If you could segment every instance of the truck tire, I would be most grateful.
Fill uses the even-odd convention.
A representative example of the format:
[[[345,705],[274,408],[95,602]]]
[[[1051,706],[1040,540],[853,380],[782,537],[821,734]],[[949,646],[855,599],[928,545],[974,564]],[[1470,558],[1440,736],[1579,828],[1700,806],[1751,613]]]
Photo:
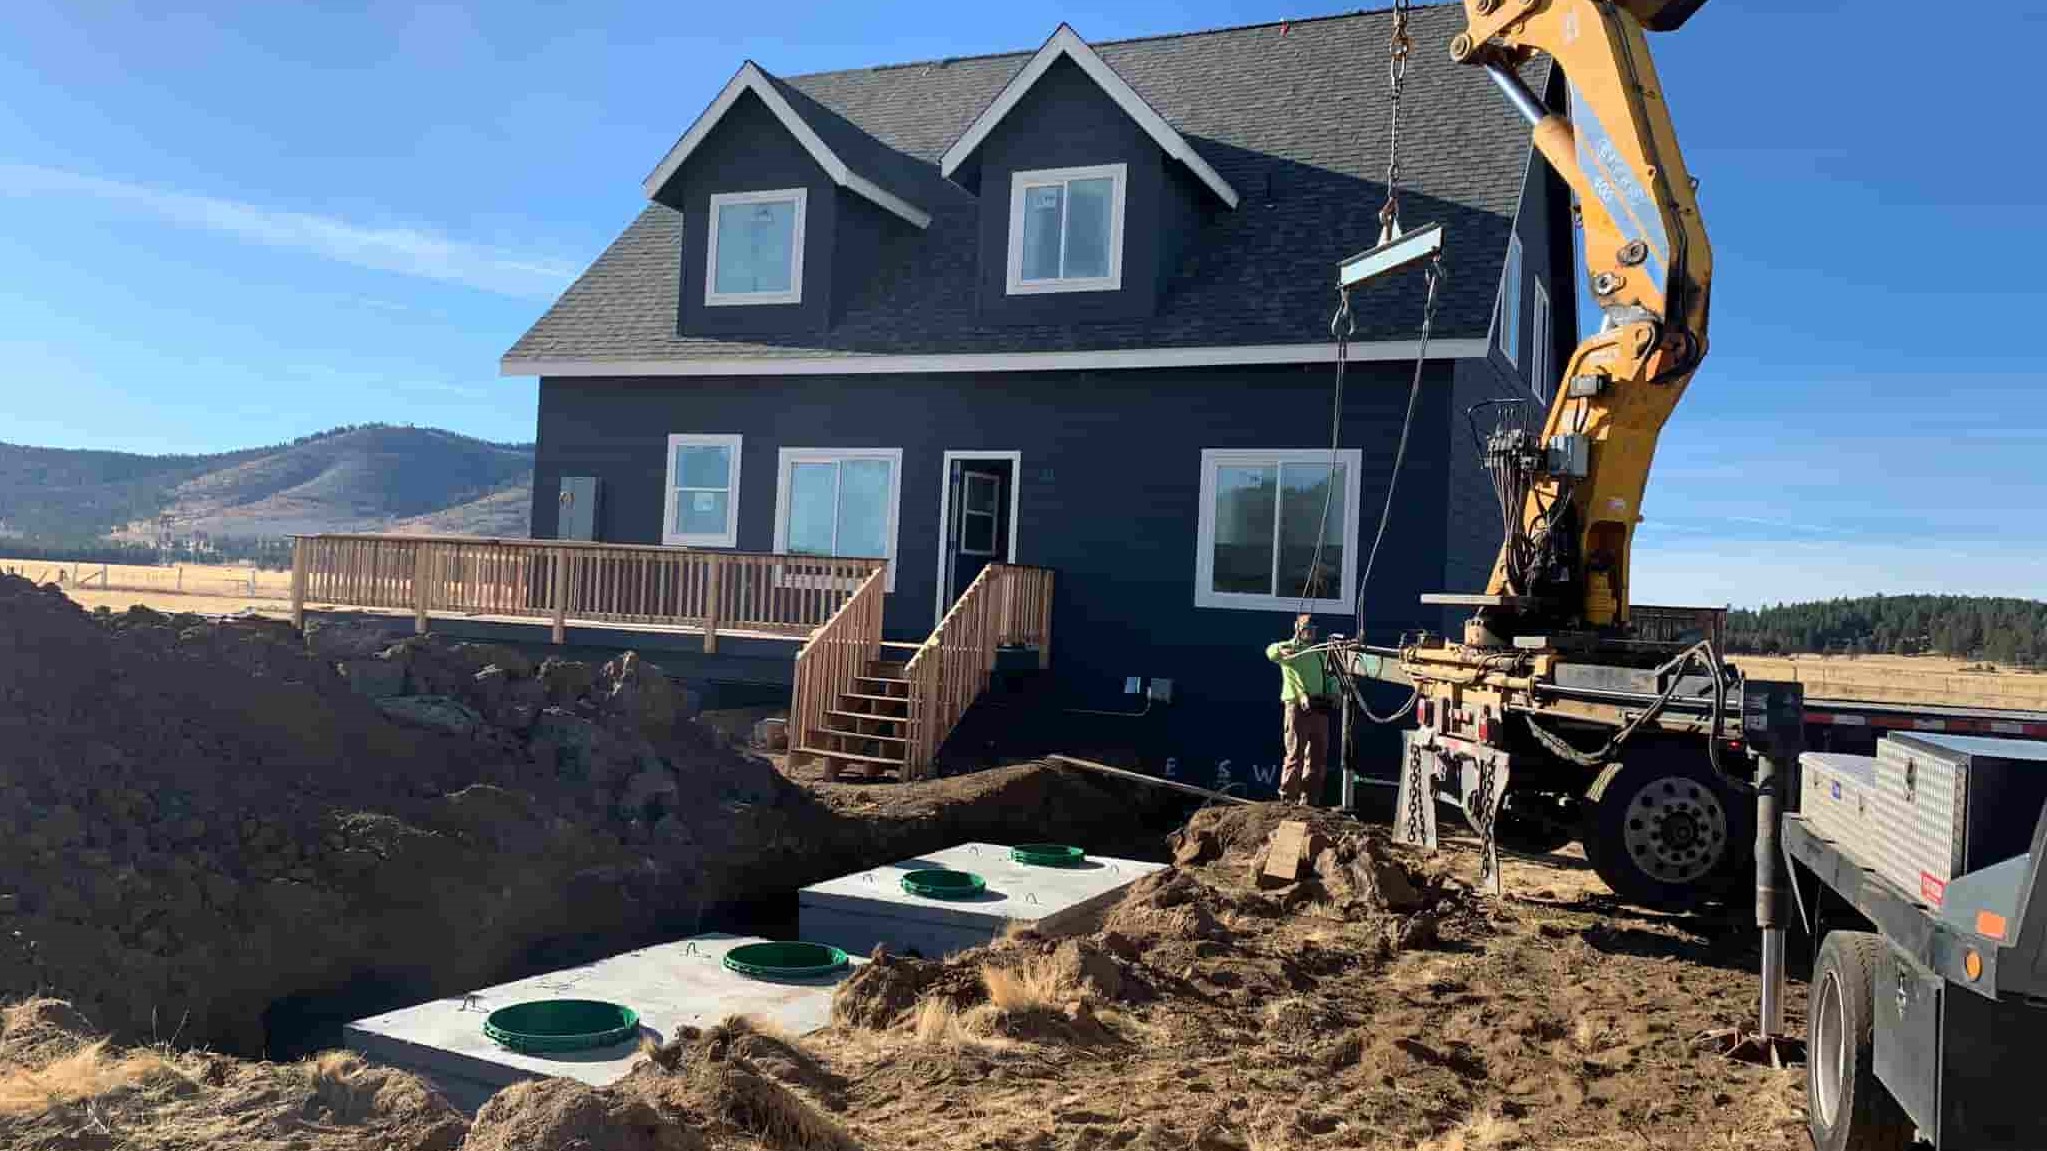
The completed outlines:
[[[1807,1096],[1810,1133],[1818,1151],[1903,1151],[1914,1142],[1915,1126],[1874,1074],[1872,1055],[1874,1011],[1873,981],[1881,939],[1872,933],[1835,931],[1824,938],[1809,987]]]
[[[1717,777],[1701,749],[1647,747],[1603,771],[1586,796],[1586,828],[1581,838],[1588,858],[1598,876],[1625,902],[1646,907],[1672,910],[1691,906],[1723,884],[1729,874],[1753,857],[1753,811]]]

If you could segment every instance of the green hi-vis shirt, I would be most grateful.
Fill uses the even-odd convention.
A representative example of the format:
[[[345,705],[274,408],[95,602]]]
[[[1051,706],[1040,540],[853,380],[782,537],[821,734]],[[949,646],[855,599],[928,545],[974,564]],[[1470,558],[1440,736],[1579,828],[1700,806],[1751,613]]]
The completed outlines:
[[[1296,645],[1290,640],[1269,645],[1265,654],[1270,661],[1280,664],[1282,672],[1282,701],[1290,704],[1296,701],[1329,695],[1322,653],[1318,651],[1296,656],[1292,654]]]

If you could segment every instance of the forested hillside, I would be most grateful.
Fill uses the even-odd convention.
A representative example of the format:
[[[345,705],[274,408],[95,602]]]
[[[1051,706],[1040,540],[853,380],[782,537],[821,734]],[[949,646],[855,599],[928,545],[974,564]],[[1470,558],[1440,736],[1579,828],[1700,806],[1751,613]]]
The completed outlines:
[[[1728,646],[1732,652],[1773,653],[1936,654],[2024,665],[2047,664],[2047,603],[2025,599],[1932,595],[1903,595],[1866,597],[1731,611],[1728,620]]]

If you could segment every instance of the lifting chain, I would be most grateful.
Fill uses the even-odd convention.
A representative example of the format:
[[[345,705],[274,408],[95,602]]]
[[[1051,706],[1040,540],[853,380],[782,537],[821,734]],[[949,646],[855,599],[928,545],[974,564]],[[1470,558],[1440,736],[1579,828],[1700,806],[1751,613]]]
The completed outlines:
[[[1499,878],[1495,834],[1494,789],[1494,765],[1491,756],[1482,755],[1477,757],[1478,780],[1474,795],[1478,816],[1474,821],[1479,825],[1481,844],[1480,880],[1482,885],[1496,890]]]
[[[1407,842],[1421,845],[1425,840],[1426,830],[1423,792],[1427,789],[1427,781],[1423,774],[1422,749],[1410,740],[1409,759],[1407,767],[1409,784],[1407,791],[1407,809],[1405,813],[1408,833]]]
[[[1402,172],[1400,160],[1400,119],[1407,67],[1414,43],[1409,27],[1411,0],[1395,0],[1389,46],[1389,74],[1390,108],[1386,186],[1386,200],[1378,216],[1382,226],[1380,243],[1387,243],[1401,236],[1399,222],[1399,189]]]

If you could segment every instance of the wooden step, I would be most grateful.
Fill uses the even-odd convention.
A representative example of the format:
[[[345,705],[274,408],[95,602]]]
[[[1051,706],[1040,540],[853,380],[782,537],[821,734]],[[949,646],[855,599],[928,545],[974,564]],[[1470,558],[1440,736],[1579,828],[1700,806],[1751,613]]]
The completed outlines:
[[[840,700],[864,700],[874,702],[886,702],[907,704],[910,700],[905,696],[876,695],[851,692],[845,692],[840,695]]]
[[[875,733],[853,732],[830,728],[816,730],[812,734],[816,736],[830,736],[847,739],[906,744],[910,741],[904,736],[894,736]]]
[[[832,761],[847,761],[896,767],[900,768],[906,766],[906,756],[890,757],[876,756],[835,750],[823,749],[807,745],[796,749],[798,753]]]
[[[908,717],[900,715],[889,715],[866,712],[855,712],[836,709],[828,709],[826,715],[843,719],[868,720],[894,724],[903,724],[907,722]]]
[[[908,690],[910,681],[901,679],[873,676],[857,676],[854,683],[863,689],[872,690],[878,688],[882,694],[891,698],[907,698],[909,694]]]

